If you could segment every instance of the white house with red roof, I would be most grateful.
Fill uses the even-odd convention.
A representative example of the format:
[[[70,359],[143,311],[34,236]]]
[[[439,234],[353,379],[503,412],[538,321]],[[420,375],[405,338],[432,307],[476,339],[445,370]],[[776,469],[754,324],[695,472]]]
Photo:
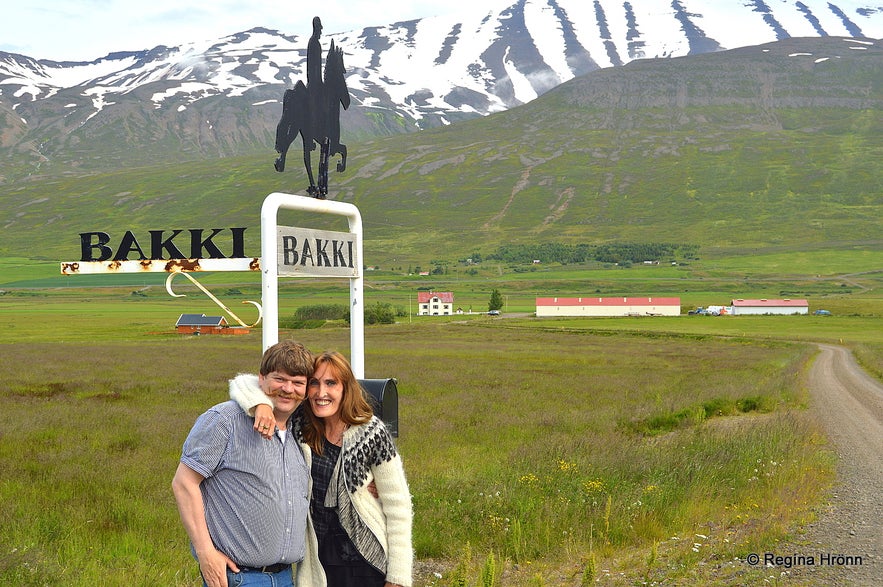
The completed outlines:
[[[781,315],[808,314],[808,302],[804,299],[733,299],[731,304],[732,310],[732,315],[736,316],[741,315],[765,315],[772,314]]]
[[[453,308],[454,300],[453,292],[430,292],[418,292],[418,316],[443,315],[452,315],[454,312]]]
[[[679,316],[681,311],[680,298],[674,297],[537,297],[536,302],[536,317],[559,316]]]

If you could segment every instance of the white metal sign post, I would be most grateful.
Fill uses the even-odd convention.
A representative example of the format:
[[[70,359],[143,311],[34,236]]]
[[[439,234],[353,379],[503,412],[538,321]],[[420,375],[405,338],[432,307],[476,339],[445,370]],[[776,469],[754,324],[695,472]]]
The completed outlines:
[[[278,341],[278,280],[280,276],[345,277],[350,281],[351,366],[357,379],[364,379],[364,320],[362,264],[363,252],[363,235],[361,215],[357,207],[351,204],[275,192],[265,198],[261,211],[261,253],[263,324],[262,339],[264,351]],[[280,209],[320,213],[342,216],[348,220],[349,233],[340,233],[278,226],[277,217]]]

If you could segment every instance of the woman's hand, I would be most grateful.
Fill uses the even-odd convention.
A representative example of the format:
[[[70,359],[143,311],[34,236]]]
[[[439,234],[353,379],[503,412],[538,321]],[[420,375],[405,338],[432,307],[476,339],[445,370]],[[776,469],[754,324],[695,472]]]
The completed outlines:
[[[264,404],[260,404],[255,409],[255,418],[254,429],[266,439],[270,439],[276,431],[276,421],[271,406]]]

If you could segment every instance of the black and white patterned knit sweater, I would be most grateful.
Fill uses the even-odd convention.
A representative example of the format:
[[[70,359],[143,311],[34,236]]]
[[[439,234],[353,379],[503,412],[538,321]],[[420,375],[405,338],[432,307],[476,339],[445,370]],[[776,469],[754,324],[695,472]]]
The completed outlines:
[[[413,554],[411,540],[412,511],[411,498],[405,477],[401,459],[383,422],[375,416],[366,424],[351,427],[344,433],[341,454],[333,473],[325,501],[327,507],[336,507],[341,525],[364,558],[386,575],[387,582],[408,587],[412,584]],[[312,465],[312,453],[308,445],[301,443],[308,467]],[[375,499],[367,489],[372,480],[375,484],[379,497]]]

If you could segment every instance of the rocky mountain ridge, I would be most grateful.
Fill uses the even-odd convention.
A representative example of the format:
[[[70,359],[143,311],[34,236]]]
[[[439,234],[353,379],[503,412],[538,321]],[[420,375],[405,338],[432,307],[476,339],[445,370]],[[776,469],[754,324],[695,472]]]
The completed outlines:
[[[472,13],[450,17],[435,17],[322,36],[324,50],[332,42],[343,48],[353,106],[341,116],[345,138],[352,140],[437,126],[502,111],[530,101],[569,80],[603,68],[619,67],[636,60],[699,54],[800,36],[883,37],[883,6],[847,0],[766,3],[761,0],[676,0],[664,8],[651,0],[614,1],[610,0],[521,0],[490,11],[478,5]],[[310,31],[292,36],[261,27],[220,39],[141,51],[113,53],[91,62],[56,62],[0,52],[0,146],[8,161],[5,180],[35,173],[93,169],[271,151],[284,90],[305,77],[306,46]]]

